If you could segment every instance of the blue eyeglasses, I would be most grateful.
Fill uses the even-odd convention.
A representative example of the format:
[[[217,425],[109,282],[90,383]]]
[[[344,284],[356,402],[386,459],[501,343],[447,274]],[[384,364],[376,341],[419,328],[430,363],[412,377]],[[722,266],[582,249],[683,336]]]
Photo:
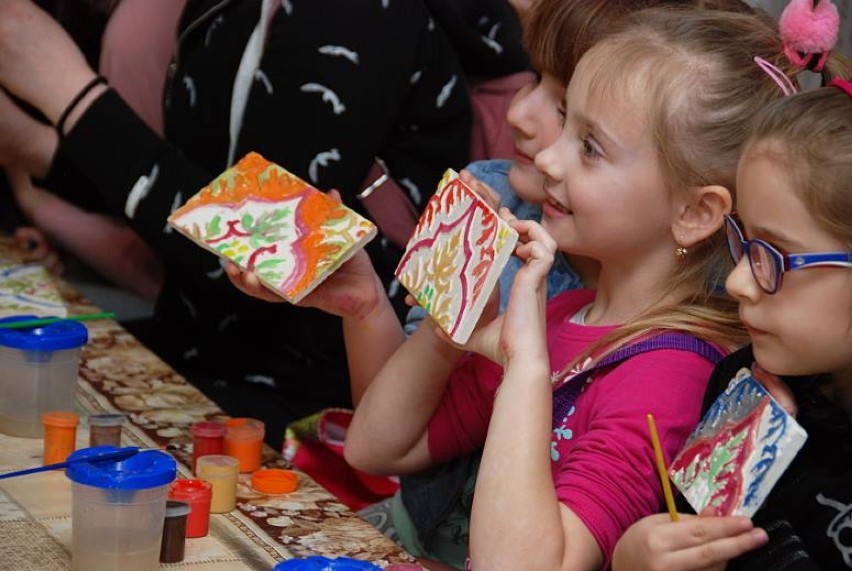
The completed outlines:
[[[734,219],[730,216],[726,216],[726,230],[729,252],[734,263],[738,263],[745,253],[748,257],[750,267],[755,280],[762,290],[769,294],[774,294],[780,289],[784,272],[817,267],[831,267],[852,268],[852,252],[833,252],[784,255],[775,247],[763,240],[758,239],[746,240],[741,230]]]

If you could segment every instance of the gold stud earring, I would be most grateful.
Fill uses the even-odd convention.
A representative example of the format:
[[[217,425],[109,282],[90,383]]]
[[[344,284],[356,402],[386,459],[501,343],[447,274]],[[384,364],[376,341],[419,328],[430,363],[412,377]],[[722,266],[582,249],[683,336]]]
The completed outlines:
[[[681,261],[685,259],[689,252],[687,248],[680,246],[678,246],[675,250],[675,255],[678,261]]]

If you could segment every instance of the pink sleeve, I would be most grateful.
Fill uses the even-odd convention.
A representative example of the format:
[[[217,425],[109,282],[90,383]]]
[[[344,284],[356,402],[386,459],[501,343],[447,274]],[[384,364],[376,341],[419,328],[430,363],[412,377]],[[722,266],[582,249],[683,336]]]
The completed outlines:
[[[442,463],[483,446],[493,407],[494,396],[502,378],[502,367],[480,355],[468,354],[461,361],[452,375],[439,407],[430,421],[428,429],[428,442],[431,458],[434,463]]]
[[[428,426],[428,441],[431,458],[434,463],[442,463],[483,446],[492,413],[494,398],[504,373],[501,366],[479,355],[470,353],[462,359],[450,379],[443,398]],[[568,290],[547,301],[547,318],[549,343],[553,343],[553,337],[566,317],[594,299],[595,292],[591,290]]]
[[[580,518],[594,536],[608,563],[616,542],[629,525],[644,516],[658,512],[663,504],[663,495],[651,445],[646,416],[649,412],[654,415],[667,461],[678,451],[699,420],[703,396],[713,365],[695,354],[683,351],[662,350],[634,357],[607,373],[596,377],[577,401],[575,422],[569,426],[576,434],[566,447],[562,463],[555,474],[557,497]]]

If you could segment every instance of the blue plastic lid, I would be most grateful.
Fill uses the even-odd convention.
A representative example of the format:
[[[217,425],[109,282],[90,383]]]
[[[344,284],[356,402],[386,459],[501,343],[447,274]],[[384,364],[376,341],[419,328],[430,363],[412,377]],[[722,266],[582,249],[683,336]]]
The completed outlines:
[[[334,559],[321,556],[313,556],[302,559],[293,559],[281,562],[274,567],[272,571],[381,571],[381,568],[371,563],[346,557],[341,557]]]
[[[0,329],[0,345],[11,348],[29,351],[53,351],[77,348],[85,345],[88,339],[88,330],[82,323],[75,321],[58,321],[51,324],[29,328],[13,329]],[[39,319],[33,315],[20,315],[0,319],[0,323]]]
[[[102,460],[97,462],[77,461],[120,449],[113,446],[97,446],[78,450],[70,455],[67,460],[70,464],[66,469],[66,476],[74,482],[94,487],[108,489],[135,490],[153,488],[168,484],[176,478],[176,461],[165,452],[154,450],[141,451],[128,458],[117,461]]]

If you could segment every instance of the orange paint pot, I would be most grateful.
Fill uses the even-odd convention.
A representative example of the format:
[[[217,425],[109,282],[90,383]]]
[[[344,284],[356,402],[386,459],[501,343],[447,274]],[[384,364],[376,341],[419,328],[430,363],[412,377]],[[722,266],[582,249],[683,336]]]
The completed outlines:
[[[44,447],[43,464],[45,465],[63,462],[76,450],[76,429],[79,422],[79,417],[76,413],[68,412],[54,411],[41,414],[41,420],[44,427]]]
[[[287,494],[297,489],[299,484],[298,476],[294,471],[279,469],[263,469],[257,471],[252,474],[252,488],[259,492],[274,495]]]
[[[236,458],[239,462],[239,472],[244,473],[253,472],[259,469],[261,465],[263,440],[265,432],[265,424],[259,420],[248,418],[233,418],[226,421],[227,430],[224,443],[224,454]]]

